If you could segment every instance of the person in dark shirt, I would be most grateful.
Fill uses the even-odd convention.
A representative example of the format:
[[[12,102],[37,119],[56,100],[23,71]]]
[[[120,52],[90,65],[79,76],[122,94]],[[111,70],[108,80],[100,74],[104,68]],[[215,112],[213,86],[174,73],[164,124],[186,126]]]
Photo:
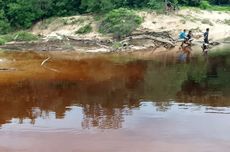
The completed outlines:
[[[205,33],[204,34],[204,43],[209,44],[209,38],[208,40],[209,34],[209,28],[207,28]]]
[[[190,30],[187,35],[187,38],[190,43],[193,39],[192,38],[192,31]]]

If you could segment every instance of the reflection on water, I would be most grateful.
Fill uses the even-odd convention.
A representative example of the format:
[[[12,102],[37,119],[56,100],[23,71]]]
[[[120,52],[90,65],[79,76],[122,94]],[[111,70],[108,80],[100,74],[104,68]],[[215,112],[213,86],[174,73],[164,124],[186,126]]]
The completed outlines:
[[[173,108],[178,112],[189,111],[198,111],[201,115],[206,113],[229,114],[230,100],[229,92],[230,90],[230,55],[211,56],[207,61],[200,58],[193,59],[189,64],[174,64],[170,61],[160,62],[156,62],[148,60],[143,60],[119,61],[113,58],[99,57],[74,61],[58,60],[52,60],[46,65],[59,70],[61,72],[57,73],[43,68],[40,64],[44,59],[35,53],[6,53],[2,55],[8,62],[0,66],[12,67],[18,69],[15,71],[7,71],[0,73],[0,124],[3,129],[10,129],[14,130],[19,127],[30,129],[34,128],[39,130],[39,128],[58,129],[68,128],[73,129],[90,129],[94,128],[107,129],[113,128],[114,129],[123,128],[126,123],[126,118],[133,115],[134,111],[152,110],[156,113],[160,112],[169,113]],[[151,103],[151,105],[144,103]]]

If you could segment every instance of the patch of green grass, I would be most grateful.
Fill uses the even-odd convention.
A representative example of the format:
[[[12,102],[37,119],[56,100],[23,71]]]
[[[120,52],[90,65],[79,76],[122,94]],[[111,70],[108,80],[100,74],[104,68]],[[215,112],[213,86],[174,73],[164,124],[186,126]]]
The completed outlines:
[[[224,6],[210,5],[211,6],[205,9],[207,10],[214,11],[229,12],[230,10],[230,6]],[[200,12],[201,12],[201,9],[197,7],[185,6],[179,7],[182,9],[188,9],[196,11],[196,10]]]
[[[6,42],[4,39],[0,38],[0,45],[4,45]]]
[[[78,19],[72,20],[70,24],[73,24],[71,25],[76,24],[81,25],[82,24],[86,21],[85,20],[84,18],[80,18]]]
[[[74,33],[76,34],[86,34],[92,32],[93,29],[92,28],[91,24],[88,24],[82,27],[78,30]]]
[[[208,19],[205,19],[201,20],[202,25],[203,24],[207,24],[211,26],[213,26],[213,23]]]
[[[207,9],[211,7],[211,6],[208,1],[204,0],[200,2],[200,6],[198,6],[202,9]]]
[[[112,44],[112,48],[116,50],[117,49],[121,48],[122,46],[123,45],[119,42],[115,42]]]
[[[93,17],[95,21],[99,21],[103,19],[103,15],[99,14],[94,15]]]
[[[220,56],[230,56],[230,52],[229,49],[225,48],[227,49],[218,49],[214,50],[209,53],[209,56],[213,57]]]
[[[225,19],[223,23],[229,25],[230,25],[230,19]]]
[[[106,15],[99,27],[99,32],[103,33],[104,34],[112,34],[117,38],[119,38],[123,36],[128,35],[132,32],[137,28],[138,28],[141,23],[142,23],[143,19],[139,16],[132,10],[124,8],[120,8],[111,11],[108,13]]]
[[[230,6],[222,6],[210,5],[212,6],[208,8],[208,10],[219,11],[228,11],[226,12],[230,11]]]
[[[8,34],[0,36],[0,39],[3,39],[1,40],[6,42],[4,43],[8,42],[15,41],[31,41],[38,40],[38,36],[35,35],[25,31],[19,31],[17,32]]]
[[[74,25],[75,24],[80,25],[84,23],[85,21],[85,19],[83,18],[79,18],[77,19],[73,17],[69,18],[70,19],[66,18],[61,19],[61,21],[63,24],[64,25]]]

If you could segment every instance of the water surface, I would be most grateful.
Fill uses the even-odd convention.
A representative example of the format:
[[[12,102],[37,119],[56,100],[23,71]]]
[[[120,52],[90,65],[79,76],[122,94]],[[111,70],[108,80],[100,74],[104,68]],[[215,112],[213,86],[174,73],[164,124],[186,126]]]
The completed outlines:
[[[48,152],[52,151],[59,152],[93,152],[138,152],[142,151],[149,152],[157,151],[162,152],[174,151],[191,152],[213,152],[220,151],[227,152],[230,148],[230,66],[230,54],[225,52],[211,55],[207,58],[199,57],[194,58],[188,63],[180,63],[175,60],[157,61],[132,59],[124,57],[103,56],[76,60],[64,60],[52,58],[41,67],[41,63],[47,58],[34,52],[1,52],[0,57],[0,104],[0,151],[7,152]]]

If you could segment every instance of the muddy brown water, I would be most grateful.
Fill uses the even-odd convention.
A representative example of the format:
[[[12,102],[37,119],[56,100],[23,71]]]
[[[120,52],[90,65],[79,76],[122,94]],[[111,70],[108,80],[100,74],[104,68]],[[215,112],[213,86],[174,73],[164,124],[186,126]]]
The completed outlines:
[[[0,52],[0,148],[0,152],[126,152],[207,152],[228,152],[230,148],[230,53],[214,55],[207,58],[199,57],[188,63],[181,63],[165,60],[161,62],[152,60],[128,59],[123,57],[99,56],[74,60],[51,58],[41,66],[41,64],[48,56],[32,52],[8,52]]]

